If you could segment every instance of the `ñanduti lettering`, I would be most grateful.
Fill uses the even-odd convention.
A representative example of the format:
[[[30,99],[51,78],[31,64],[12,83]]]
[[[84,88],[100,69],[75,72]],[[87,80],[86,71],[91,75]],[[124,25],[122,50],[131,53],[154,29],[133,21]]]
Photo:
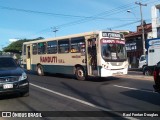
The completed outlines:
[[[57,63],[57,56],[47,56],[43,57],[45,56],[40,56],[40,62],[43,63]]]

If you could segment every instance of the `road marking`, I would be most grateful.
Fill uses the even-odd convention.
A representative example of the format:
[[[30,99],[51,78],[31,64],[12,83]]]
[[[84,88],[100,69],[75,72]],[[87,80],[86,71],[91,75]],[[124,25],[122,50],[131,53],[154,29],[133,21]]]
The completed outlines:
[[[138,76],[134,75],[136,76],[132,75],[123,75],[125,76],[120,76],[118,77],[124,78],[128,78],[142,80],[151,80],[152,81],[153,80],[153,76],[146,76],[140,75],[142,76],[136,75]]]
[[[116,77],[124,78],[128,78],[140,80],[146,80],[149,81],[147,80],[153,81],[153,77],[152,76],[146,77],[148,76],[140,76],[136,75],[138,76],[129,75],[126,75],[122,76],[118,76]]]
[[[126,89],[130,89],[133,90],[146,92],[155,93],[157,94],[157,92],[146,90],[135,88],[128,87],[124,86],[117,85],[113,85],[113,86]]]
[[[121,116],[123,115],[117,112],[112,111],[114,110],[109,109],[99,106],[93,104],[85,101],[83,100],[78,99],[67,95],[65,95],[61,93],[48,89],[37,85],[32,83],[29,84],[31,85],[38,88],[52,93],[66,98],[73,100],[78,102],[89,106],[103,111],[111,112],[111,113],[122,117],[124,116]],[[131,120],[138,120],[138,119],[131,117],[124,117],[125,118]]]

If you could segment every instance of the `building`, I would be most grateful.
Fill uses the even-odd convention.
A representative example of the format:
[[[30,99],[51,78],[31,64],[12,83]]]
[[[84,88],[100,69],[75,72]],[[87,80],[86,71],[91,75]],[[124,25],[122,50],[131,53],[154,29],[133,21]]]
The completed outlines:
[[[132,67],[137,68],[138,66],[138,61],[139,57],[143,54],[143,49],[142,45],[143,47],[142,38],[142,28],[140,24],[138,27],[137,25],[137,31],[135,32],[130,32],[129,34],[125,35],[126,41],[127,56],[128,56],[129,63],[131,66]],[[153,22],[148,24],[144,23],[144,34],[145,40],[153,38],[160,38],[160,4],[156,5],[151,8],[151,15],[152,19],[151,22]],[[146,48],[146,43],[145,46]],[[147,49],[146,52],[147,54]]]
[[[153,38],[160,38],[160,4],[153,6],[151,10],[152,18],[152,34]]]
[[[137,31],[135,32],[130,32],[129,34],[125,35],[126,43],[127,56],[129,61],[130,67],[135,68],[139,67],[138,66],[138,60],[143,53],[143,49],[142,45],[143,47],[142,34],[142,28],[140,24],[138,27],[137,25]],[[145,40],[151,38],[152,38],[152,24],[150,23],[148,24],[144,23],[144,34]]]

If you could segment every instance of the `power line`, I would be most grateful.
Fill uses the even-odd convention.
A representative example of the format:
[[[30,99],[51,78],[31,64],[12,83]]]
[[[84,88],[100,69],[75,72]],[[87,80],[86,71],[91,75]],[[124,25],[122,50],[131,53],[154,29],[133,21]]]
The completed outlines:
[[[114,15],[112,14],[117,14],[121,12],[124,12],[124,7],[126,12],[127,11],[129,6],[131,9],[136,8],[136,6],[132,7],[130,5],[134,6],[132,5],[135,3],[131,3],[123,6],[117,7],[122,9],[119,9],[115,8],[117,9],[113,9],[107,12],[108,11],[106,11],[102,13],[96,15],[105,15],[103,14],[106,13],[108,14],[105,14],[107,16]],[[92,20],[96,20],[95,19],[91,19],[85,20],[87,19],[83,19],[79,20],[71,22],[64,24],[62,24],[55,27],[60,27],[58,28],[62,27],[71,26],[73,25],[82,23],[87,22]],[[157,1],[157,0],[156,1],[148,2],[147,4],[153,3]],[[145,0],[147,1],[149,0]]]
[[[129,3],[129,4],[118,7],[119,8],[111,9],[111,10],[100,13],[93,16],[89,16],[92,18],[90,19],[82,19],[75,21],[63,24],[55,26],[58,27],[64,27],[69,25],[69,26],[82,23],[95,20],[93,17],[97,16],[101,16],[106,15],[108,16],[119,13],[119,12],[123,12],[119,10],[129,7],[130,7],[131,4],[133,4],[133,3]]]
[[[110,13],[115,14],[116,14],[116,12],[120,10],[131,6],[133,3],[129,3],[129,4],[124,5],[117,8],[112,9],[107,11],[102,12],[98,14],[90,16],[86,18],[81,19],[76,21],[68,22],[70,23],[66,23],[59,25],[53,27],[57,27],[55,28],[60,29],[60,27],[72,26],[73,25],[82,23],[87,22],[92,20],[96,20],[94,19],[98,17],[95,16],[103,16],[105,14],[106,16],[106,12],[108,14],[112,14]],[[36,33],[36,34],[39,33],[46,31],[51,28],[46,28],[48,29],[44,29]]]
[[[117,14],[121,12],[124,12],[124,8],[126,12],[126,9],[127,11],[129,6],[130,8],[131,9],[135,8],[137,7],[133,6],[133,3],[130,3],[116,8],[114,9],[108,10],[110,11],[105,11],[101,13],[91,16],[88,17],[84,16],[75,16],[76,17],[82,18],[84,18],[76,21],[74,21],[70,22],[55,26],[58,30],[59,29],[62,27],[73,26],[71,25],[79,24],[90,21],[100,19],[101,19],[103,18],[98,17],[96,16],[105,16],[109,17],[108,16]],[[39,33],[45,31],[46,31],[51,28],[46,28],[48,29],[44,29],[39,32],[36,33]],[[102,19],[108,20],[109,20],[109,18],[105,18]],[[71,16],[74,17],[74,14],[73,16],[72,15],[68,15]],[[63,14],[59,14],[62,15],[63,17]],[[48,14],[49,14],[51,13],[46,13]],[[149,0],[144,0],[147,1]],[[44,13],[45,15],[45,12],[43,12]],[[111,19],[113,18],[110,18],[110,20]],[[54,14],[53,12],[52,14]],[[153,4],[153,1],[152,2]],[[132,6],[134,7],[131,7]]]
[[[65,14],[52,13],[48,12],[37,11],[22,9],[14,8],[2,6],[0,6],[0,9],[12,10],[13,11],[24,12],[28,13],[41,14],[46,15],[57,16],[70,17],[75,17],[80,18],[84,17],[85,18],[89,18],[85,16],[69,15]]]
[[[140,20],[132,22],[131,22],[119,25],[110,27],[108,28],[102,28],[102,30],[111,29],[113,29],[111,30],[119,28],[131,25],[138,23],[140,23],[142,21]],[[144,20],[149,22],[150,20],[151,19],[146,19]]]
[[[132,8],[130,9],[136,8],[136,6],[132,7],[130,6],[133,6],[134,3],[132,2],[130,3],[125,5],[112,9],[111,10],[100,13],[93,16],[89,16],[92,18],[88,19],[82,19],[75,21],[74,21],[67,23],[55,26],[58,28],[62,27],[71,26],[76,24],[80,24],[86,22],[96,20],[92,17],[99,16],[104,16],[104,15],[108,17],[109,16],[117,14],[128,10],[128,7]],[[147,0],[146,0],[144,1],[149,1]]]
[[[4,9],[16,11],[21,12],[31,13],[38,14],[48,15],[55,16],[70,17],[80,18],[87,19],[97,19],[104,20],[108,20],[113,19],[111,20],[116,19],[120,19],[118,20],[123,21],[124,20],[125,22],[125,18],[121,19],[123,18],[106,18],[100,17],[88,16],[90,17],[86,16],[82,16],[72,15],[62,14],[54,13],[44,12],[38,11],[28,10],[22,9],[12,8],[8,7],[0,6],[0,9]]]
[[[2,6],[0,6],[0,9],[4,9],[13,11],[24,12],[29,13],[40,14],[47,15],[56,16],[69,17],[81,18],[88,19],[100,19],[105,20],[109,18],[96,17],[90,16],[91,17],[85,16],[71,15],[67,14],[63,14],[53,13],[47,12],[37,11],[29,10],[14,8]]]

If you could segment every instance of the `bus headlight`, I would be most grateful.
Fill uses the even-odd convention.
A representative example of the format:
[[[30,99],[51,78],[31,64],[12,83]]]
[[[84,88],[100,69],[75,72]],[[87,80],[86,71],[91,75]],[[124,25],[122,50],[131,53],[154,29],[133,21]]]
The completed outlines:
[[[108,69],[109,67],[109,65],[108,64],[104,65],[106,64],[102,64],[102,68]]]
[[[27,79],[27,74],[24,72],[23,72],[19,79],[19,81]]]

